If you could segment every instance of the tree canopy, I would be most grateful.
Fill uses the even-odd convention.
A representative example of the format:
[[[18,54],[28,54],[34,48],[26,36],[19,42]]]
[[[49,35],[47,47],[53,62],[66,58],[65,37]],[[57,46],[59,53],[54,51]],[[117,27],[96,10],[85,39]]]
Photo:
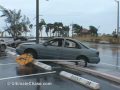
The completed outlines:
[[[98,29],[94,26],[89,26],[89,30],[92,36],[97,36],[98,34]]]
[[[77,33],[75,34],[80,35],[81,32],[83,28],[81,28],[83,27],[77,24],[73,24],[72,26],[74,33]]]
[[[8,33],[12,35],[13,38],[17,37],[21,35],[23,34],[21,33],[28,32],[30,28],[31,28],[33,27],[29,25],[31,25],[30,22],[29,18],[26,16],[21,14],[21,10],[18,10],[18,11],[14,9],[15,10],[10,10],[5,8],[2,6],[0,6],[0,11],[2,12],[2,16],[1,14],[0,17],[5,17],[6,27],[6,29],[5,29]]]

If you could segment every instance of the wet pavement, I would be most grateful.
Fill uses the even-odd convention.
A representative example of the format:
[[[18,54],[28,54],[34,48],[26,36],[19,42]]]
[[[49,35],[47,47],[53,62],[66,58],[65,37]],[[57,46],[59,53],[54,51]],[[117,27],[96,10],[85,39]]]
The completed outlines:
[[[104,64],[114,67],[120,67],[120,45],[115,44],[117,45],[113,44],[98,44],[94,43],[82,42],[89,47],[97,49],[100,53],[100,61],[101,59],[100,63],[106,65]]]
[[[89,47],[96,49],[100,52],[100,59],[102,60],[99,62],[105,65],[106,63],[108,65],[109,64],[111,66],[116,67],[116,66],[120,67],[120,45],[118,44],[101,44],[86,42],[81,42],[84,44]],[[13,41],[11,37],[11,39],[7,38],[0,38],[1,39],[5,40],[6,41]]]
[[[92,76],[82,72],[77,72],[64,67],[62,67],[59,65],[58,65],[51,63],[47,63],[53,67],[53,70],[51,71],[58,71],[56,72],[57,73],[40,75],[38,74],[49,72],[37,67],[36,67],[32,65],[32,66],[23,67],[18,65],[15,61],[15,56],[8,54],[7,56],[1,57],[0,58],[0,90],[10,90],[8,89],[15,90],[93,90],[67,79],[63,78],[64,77],[59,76],[59,72],[64,70],[66,71],[77,75],[88,79],[94,81],[98,83],[100,83],[100,90],[120,90],[120,85],[116,84],[117,83],[110,82],[99,77]],[[88,68],[99,71],[104,72],[108,72],[106,73],[111,74],[119,77],[120,75],[120,46],[118,45],[97,44],[90,43],[86,43],[84,44],[92,48],[96,48],[100,53],[101,62],[98,64],[92,65],[94,64],[88,64]],[[41,85],[17,85],[15,84],[26,83],[30,83],[28,82],[38,83]],[[19,78],[10,79],[10,77],[23,76],[25,75],[32,75],[32,76],[18,77]],[[33,75],[31,74],[37,74],[39,75]],[[6,78],[8,79],[5,79]]]
[[[9,54],[8,56],[0,58],[0,90],[93,90],[67,79],[59,75],[60,71],[66,71],[82,77],[96,82],[99,83],[100,83],[100,90],[120,90],[120,86],[119,85],[112,82],[110,82],[101,78],[96,77],[82,72],[77,72],[68,68],[66,68],[62,66],[49,62],[43,62],[46,63],[52,66],[53,70],[51,71],[47,71],[44,70],[40,68],[33,65],[25,66],[24,67],[19,65],[15,62],[15,57],[13,56],[12,58]],[[47,74],[41,75],[41,73],[44,73],[51,72],[54,71],[56,71],[56,73]],[[35,84],[33,85],[27,85],[27,83],[33,83]],[[24,76],[25,75],[32,75],[30,76]],[[16,77],[18,76],[22,76],[24,77]],[[36,85],[36,83],[38,84],[40,85]],[[10,78],[13,77],[15,78]],[[26,82],[26,85],[23,84],[25,84]]]

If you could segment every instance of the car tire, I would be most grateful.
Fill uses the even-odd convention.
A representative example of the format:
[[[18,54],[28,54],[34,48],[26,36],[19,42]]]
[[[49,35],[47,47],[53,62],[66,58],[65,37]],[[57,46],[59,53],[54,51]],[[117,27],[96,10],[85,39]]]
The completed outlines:
[[[6,45],[1,45],[0,48],[2,52],[4,52],[6,48]]]
[[[87,67],[87,59],[84,57],[80,57],[76,59],[80,61],[75,62],[76,65],[80,65],[82,67]]]
[[[28,50],[24,52],[30,55],[34,58],[37,59],[37,53],[35,51],[31,50]]]

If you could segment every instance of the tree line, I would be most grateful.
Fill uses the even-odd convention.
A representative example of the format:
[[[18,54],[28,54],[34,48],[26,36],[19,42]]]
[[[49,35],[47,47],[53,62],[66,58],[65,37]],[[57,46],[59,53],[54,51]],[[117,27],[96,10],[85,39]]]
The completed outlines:
[[[5,19],[6,25],[4,31],[6,31],[11,35],[12,35],[13,38],[15,38],[22,35],[24,33],[30,32],[34,26],[30,21],[28,17],[26,15],[22,15],[21,12],[21,10],[13,10],[7,9],[2,6],[0,6],[0,10],[2,13],[2,15],[0,15],[1,19],[3,16]],[[42,33],[44,29],[45,31],[47,36],[50,37],[56,36],[57,37],[69,37],[69,33],[71,29],[72,29],[73,34],[80,35],[81,35],[83,30],[84,30],[83,27],[77,24],[73,24],[71,25],[72,27],[70,30],[70,26],[69,25],[65,25],[61,22],[47,23],[46,23],[44,19],[41,19],[39,23],[39,29],[40,37],[42,37]],[[93,36],[97,36],[98,35],[97,31],[98,33],[98,29],[94,26],[89,26],[89,28],[88,33]]]

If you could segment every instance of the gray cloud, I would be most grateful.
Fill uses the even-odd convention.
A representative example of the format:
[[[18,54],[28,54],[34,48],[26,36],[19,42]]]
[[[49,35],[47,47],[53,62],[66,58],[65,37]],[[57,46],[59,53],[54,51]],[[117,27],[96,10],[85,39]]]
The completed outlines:
[[[61,21],[66,24],[71,24],[72,22],[77,23],[84,26],[84,27],[88,28],[89,25],[95,25],[96,27],[101,26],[100,31],[100,32],[105,33],[112,33],[112,32],[116,27],[116,7],[117,5],[114,0],[49,0],[48,2],[44,0],[40,0],[40,14],[44,15],[40,18],[46,18],[44,19],[48,22]],[[33,19],[35,16],[35,0],[0,0],[0,4],[5,7],[11,9],[21,9],[23,14],[28,15],[26,16],[30,17],[31,21],[34,22]]]

